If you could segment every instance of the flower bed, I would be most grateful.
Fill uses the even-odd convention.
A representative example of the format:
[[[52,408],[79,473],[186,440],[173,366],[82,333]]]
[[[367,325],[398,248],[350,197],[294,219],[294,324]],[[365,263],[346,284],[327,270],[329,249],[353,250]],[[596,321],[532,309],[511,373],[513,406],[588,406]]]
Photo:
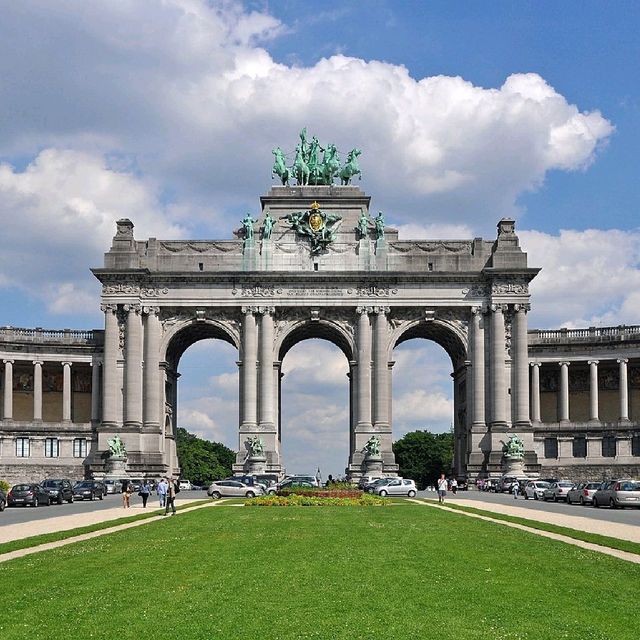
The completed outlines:
[[[341,498],[359,498],[363,493],[362,491],[353,489],[342,489],[306,488],[297,488],[285,489],[277,493],[282,496],[299,495],[316,497]]]
[[[292,493],[288,495],[271,495],[252,498],[245,501],[245,506],[385,506],[389,503],[382,498],[359,492],[361,493],[356,497],[325,497],[316,495],[302,495],[298,493]]]

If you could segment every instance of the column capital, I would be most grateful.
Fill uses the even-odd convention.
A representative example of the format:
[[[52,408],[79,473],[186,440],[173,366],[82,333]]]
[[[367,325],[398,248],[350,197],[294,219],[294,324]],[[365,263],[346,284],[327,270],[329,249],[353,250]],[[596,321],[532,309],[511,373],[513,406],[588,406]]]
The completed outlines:
[[[149,316],[158,316],[160,312],[160,307],[158,306],[143,306],[142,309],[142,313],[143,313]]]
[[[131,304],[127,304],[123,305],[124,310],[129,313],[132,314],[130,313],[140,314],[142,310],[141,304],[137,303],[133,303]]]
[[[367,315],[373,312],[373,307],[369,306],[357,306],[356,309],[356,313],[359,314],[363,315]]]
[[[94,366],[99,367],[103,366],[103,362],[101,360],[97,360],[95,361],[91,361],[89,364],[89,366],[93,368]]]
[[[241,309],[241,313],[244,315],[251,315],[258,314],[259,312],[260,307],[254,306],[242,306]]]
[[[470,309],[472,316],[477,316],[479,317],[483,315],[484,311],[483,306],[472,306]]]
[[[542,363],[538,362],[530,362],[529,365],[531,367],[535,367],[539,368],[540,367]]]
[[[390,313],[390,307],[386,306],[374,306],[373,308],[373,312],[378,315],[385,315],[389,313]]]
[[[3,359],[3,363],[6,364],[13,364],[14,362],[14,360],[12,359]]]
[[[62,361],[61,363],[63,367],[66,366],[67,366],[71,367],[73,363],[69,361]]]
[[[275,313],[275,307],[273,306],[258,306],[260,307],[256,307],[256,312],[264,316],[270,315],[274,315]]]
[[[629,360],[626,358],[619,358],[615,361],[620,364],[627,364]]]
[[[532,306],[528,303],[517,303],[513,305],[513,308],[515,312],[522,312],[526,313],[530,311]]]
[[[588,364],[591,365],[597,365],[599,364],[599,360],[588,360]]]
[[[571,363],[568,361],[561,361],[557,363],[561,367],[565,366],[568,367]]]
[[[114,315],[117,311],[118,304],[101,304],[100,306],[100,310],[105,313],[110,312]]]
[[[38,365],[42,366],[44,363],[44,361],[40,360],[33,360],[32,363],[34,365]]]
[[[492,312],[497,313],[498,311],[502,313],[508,310],[508,305],[506,304],[498,304],[494,303],[489,306],[489,310]]]

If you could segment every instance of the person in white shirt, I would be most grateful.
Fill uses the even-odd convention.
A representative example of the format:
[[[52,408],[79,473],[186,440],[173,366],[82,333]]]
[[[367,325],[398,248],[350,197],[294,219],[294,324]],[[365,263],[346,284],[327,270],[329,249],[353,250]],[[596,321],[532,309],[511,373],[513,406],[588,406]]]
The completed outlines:
[[[438,495],[439,502],[440,504],[444,503],[448,484],[444,473],[442,473],[437,483]]]

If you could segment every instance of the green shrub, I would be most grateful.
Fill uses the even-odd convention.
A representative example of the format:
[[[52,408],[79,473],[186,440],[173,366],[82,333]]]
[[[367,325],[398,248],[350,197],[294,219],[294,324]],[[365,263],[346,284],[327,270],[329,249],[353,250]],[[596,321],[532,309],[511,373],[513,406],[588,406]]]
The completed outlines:
[[[288,495],[276,495],[262,496],[245,500],[245,506],[385,506],[390,503],[382,498],[368,494],[363,493],[356,497],[325,497],[292,493]]]
[[[3,490],[5,493],[9,491],[10,490],[12,485],[11,485],[7,482],[4,480],[0,480],[0,490]]]

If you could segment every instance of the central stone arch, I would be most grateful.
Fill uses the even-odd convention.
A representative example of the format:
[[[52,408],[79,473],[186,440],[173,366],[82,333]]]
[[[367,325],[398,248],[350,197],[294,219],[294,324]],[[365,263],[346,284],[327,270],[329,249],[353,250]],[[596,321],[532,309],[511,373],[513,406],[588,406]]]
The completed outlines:
[[[263,195],[258,219],[247,215],[231,240],[135,240],[130,220],[120,220],[103,268],[92,270],[102,284],[102,308],[105,313],[102,413],[95,458],[96,469],[108,438],[120,433],[129,453],[128,468],[137,474],[160,475],[178,469],[174,452],[164,450],[167,415],[175,428],[175,389],[165,383],[177,374],[178,359],[189,345],[208,336],[224,340],[238,349],[240,411],[235,472],[281,472],[278,388],[281,358],[296,343],[311,336],[330,340],[346,354],[350,370],[350,449],[346,472],[352,478],[371,473],[391,475],[398,472],[392,449],[393,432],[391,403],[392,353],[394,346],[416,336],[437,342],[446,350],[453,362],[457,474],[462,477],[479,478],[500,468],[506,432],[515,428],[525,445],[526,470],[537,471],[529,409],[527,334],[529,283],[539,270],[528,267],[511,219],[500,220],[496,240],[402,240],[396,229],[385,227],[384,216],[370,217],[368,196],[355,186],[284,186]]]

